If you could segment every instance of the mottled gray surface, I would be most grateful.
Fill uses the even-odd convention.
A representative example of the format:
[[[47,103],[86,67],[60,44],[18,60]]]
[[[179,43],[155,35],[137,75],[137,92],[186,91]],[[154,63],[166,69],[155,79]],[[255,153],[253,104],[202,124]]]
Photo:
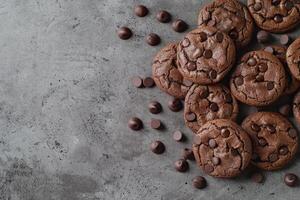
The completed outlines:
[[[146,0],[142,1],[128,0],[0,0],[0,124],[1,128],[0,141],[0,200],[147,200],[162,199],[166,200],[217,199],[242,199],[246,200],[261,199],[299,199],[299,188],[290,189],[282,183],[283,174],[288,171],[300,174],[300,162],[295,162],[287,169],[281,171],[266,173],[267,179],[262,186],[251,182],[245,176],[232,180],[225,180],[208,177],[209,187],[203,190],[195,190],[191,185],[191,178],[202,173],[192,162],[190,172],[183,174],[176,172],[173,168],[173,163],[179,156],[182,148],[190,145],[190,141],[180,144],[171,139],[172,130],[180,129],[191,138],[192,134],[184,125],[181,113],[173,113],[168,110],[166,102],[170,97],[156,89],[135,89],[129,81],[130,77],[138,74],[151,75],[151,58],[162,45],[156,48],[147,46],[144,41],[144,36],[150,32],[155,32],[162,36],[163,43],[180,39],[182,35],[172,31],[169,24],[160,24],[155,19],[155,13],[160,9],[167,9],[176,17],[182,18],[190,24],[196,24],[197,9],[203,4],[200,0]],[[147,110],[147,105],[150,100],[159,100],[164,105],[164,112],[156,117],[163,120],[168,129],[162,132],[151,130],[148,124],[152,116]],[[168,150],[160,157],[149,152],[149,142],[158,138],[166,144]],[[128,41],[121,41],[116,37],[115,30],[122,25],[126,25],[132,28],[136,35]],[[145,123],[145,130],[138,132],[130,131],[127,127],[127,120],[132,116],[139,116]],[[132,6],[137,3],[143,3],[149,7],[151,14],[145,18],[135,18],[132,13]]]

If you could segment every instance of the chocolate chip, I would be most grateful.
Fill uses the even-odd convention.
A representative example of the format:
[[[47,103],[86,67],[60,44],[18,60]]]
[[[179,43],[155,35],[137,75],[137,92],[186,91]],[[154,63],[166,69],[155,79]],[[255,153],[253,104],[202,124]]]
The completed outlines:
[[[217,77],[217,72],[215,70],[211,70],[209,73],[210,80],[211,79],[216,79]]]
[[[264,76],[262,75],[257,75],[256,77],[256,81],[259,82],[263,82],[264,80]]]
[[[173,134],[173,139],[178,142],[183,141],[185,137],[184,136],[182,132],[177,130],[177,132],[176,130]]]
[[[224,95],[224,99],[226,103],[232,103],[233,100],[231,94],[228,93]]]
[[[206,187],[207,185],[206,179],[204,177],[200,176],[195,176],[197,177],[193,178],[192,183],[194,187],[198,189],[202,189]]]
[[[143,79],[143,85],[148,88],[150,88],[154,86],[155,84],[154,80],[150,77],[147,77]]]
[[[229,34],[230,38],[235,39],[239,38],[238,37],[238,35],[237,31],[233,30],[229,32]]]
[[[296,129],[292,128],[291,127],[288,131],[288,135],[292,138],[296,138],[297,137],[297,133]]]
[[[268,68],[267,64],[263,63],[259,64],[258,68],[260,72],[266,72]]]
[[[274,21],[277,23],[281,23],[283,20],[283,19],[282,15],[276,14],[274,17]]]
[[[258,31],[257,35],[257,39],[259,43],[264,43],[268,42],[270,35],[268,32],[261,30],[262,31]]]
[[[217,42],[222,43],[224,37],[222,33],[218,32],[216,35],[216,40]]]
[[[182,41],[182,46],[184,47],[188,47],[190,45],[190,41],[186,38]]]
[[[185,115],[185,117],[188,122],[192,122],[196,120],[196,114],[192,112],[188,113]]]
[[[165,145],[160,141],[155,141],[151,143],[150,148],[153,153],[158,154],[162,154],[165,150]]]
[[[209,50],[205,50],[203,54],[203,56],[207,59],[211,58],[212,56],[212,51],[208,49]]]
[[[268,46],[269,47],[264,48],[264,51],[268,52],[272,54],[274,54],[274,49],[272,47]]]
[[[140,88],[141,88],[145,85],[143,85],[143,81],[142,78],[138,77],[140,76],[136,76],[132,78],[132,83],[135,87]]]
[[[219,159],[221,158],[215,157],[212,158],[212,162],[215,166],[219,165],[221,160]]]
[[[262,146],[266,146],[267,145],[267,141],[263,138],[260,138],[258,141],[259,145]]]
[[[248,65],[251,66],[255,66],[257,62],[256,61],[254,58],[249,58],[247,62]]]
[[[207,34],[204,32],[200,32],[199,35],[200,41],[203,42],[207,40]]]
[[[262,4],[260,3],[255,3],[253,7],[255,11],[258,11],[262,9]]]
[[[180,111],[183,107],[182,103],[180,99],[175,98],[173,99],[168,102],[168,106],[171,111],[176,112]]]
[[[161,22],[163,23],[167,23],[170,22],[172,17],[170,13],[164,10],[162,10],[158,12],[156,16],[156,19]]]
[[[283,146],[279,148],[279,154],[282,155],[286,155],[288,152],[289,151],[287,147],[285,146]]]
[[[232,156],[238,156],[239,154],[238,150],[236,149],[231,148],[231,152]]]
[[[215,148],[217,145],[216,141],[214,139],[210,139],[208,142],[208,144],[211,148]]]
[[[213,102],[214,103],[211,103],[209,107],[210,107],[211,111],[216,112],[220,109],[219,108],[217,104]]]
[[[264,182],[264,175],[263,174],[259,172],[256,172],[251,175],[251,180],[256,183],[260,183]]]
[[[180,33],[185,31],[189,28],[188,27],[187,23],[180,19],[175,20],[172,24],[172,27],[174,31],[179,32],[180,32]]]
[[[267,124],[266,127],[267,130],[271,133],[275,133],[276,132],[276,128],[272,125],[271,124]]]
[[[253,131],[258,132],[261,130],[260,126],[254,123],[252,123],[251,128]]]
[[[235,83],[238,87],[239,86],[243,85],[244,81],[242,77],[240,76],[238,77],[236,77],[235,79]]]
[[[188,162],[187,161],[183,159],[180,159],[176,161],[175,164],[175,169],[180,172],[186,172],[189,168]]]
[[[286,105],[282,105],[279,109],[279,112],[283,115],[287,117],[289,117],[291,113],[292,109],[292,107],[288,104],[284,104]]]
[[[157,114],[161,112],[162,111],[162,107],[160,103],[156,101],[153,101],[149,103],[148,107],[149,111],[153,114]]]
[[[279,5],[281,0],[272,0],[272,4],[275,5]]]
[[[125,40],[129,39],[132,35],[132,31],[127,27],[121,27],[118,31],[117,33],[120,39]]]
[[[214,171],[214,167],[212,165],[208,164],[207,163],[204,167],[204,171],[207,173],[210,173]]]
[[[154,33],[150,33],[146,38],[146,42],[150,45],[152,46],[156,46],[156,45],[160,44],[161,40],[159,36],[158,35]]]
[[[136,131],[139,130],[143,128],[143,123],[140,119],[136,117],[133,117],[129,119],[128,123],[128,127],[131,129]]]
[[[285,5],[285,7],[288,11],[292,9],[293,7],[294,9],[294,5],[293,2],[289,1],[286,1],[284,7]]]
[[[192,150],[188,148],[184,148],[182,152],[182,155],[183,159],[188,160],[194,161],[195,159],[194,155]]]
[[[230,133],[230,131],[228,129],[224,128],[222,130],[221,128],[221,133],[222,137],[226,138],[229,137]]]
[[[278,155],[275,153],[273,153],[268,156],[270,162],[274,162],[278,160]]]
[[[209,94],[208,90],[204,89],[199,92],[199,97],[202,99],[206,98],[210,95]]]
[[[157,119],[151,119],[151,124],[150,122],[151,128],[156,129],[161,129],[163,126],[161,121]]]
[[[146,16],[148,14],[148,10],[145,6],[141,5],[137,5],[136,7],[135,5],[134,12],[137,16],[142,17]]]
[[[267,84],[267,88],[268,90],[272,90],[274,87],[274,83],[272,82],[268,82]]]
[[[282,35],[280,37],[280,43],[283,45],[288,45],[290,42],[290,37],[286,34]]]
[[[193,141],[194,144],[199,145],[202,143],[201,138],[199,135],[195,135],[197,136],[194,136]]]
[[[286,173],[288,174],[285,174],[284,179],[285,184],[288,186],[293,187],[297,185],[298,181],[298,176],[294,174],[290,173]]]
[[[197,69],[197,67],[195,63],[194,62],[190,62],[187,64],[187,68],[189,71],[193,71]]]
[[[182,82],[185,86],[190,87],[193,85],[193,82],[186,79],[183,79],[183,82]]]

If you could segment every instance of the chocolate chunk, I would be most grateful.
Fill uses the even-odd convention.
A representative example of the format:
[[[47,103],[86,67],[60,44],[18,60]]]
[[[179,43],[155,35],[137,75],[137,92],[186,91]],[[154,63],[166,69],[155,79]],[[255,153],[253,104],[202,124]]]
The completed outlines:
[[[276,6],[279,5],[281,0],[272,0],[272,4]]]
[[[260,126],[254,123],[251,125],[251,129],[256,132],[259,132],[261,130]]]
[[[248,65],[251,66],[255,66],[257,62],[256,61],[254,58],[249,58],[247,62]]]
[[[152,46],[156,46],[156,45],[160,44],[161,40],[159,36],[158,35],[154,33],[150,33],[146,38],[146,42],[150,45]]]
[[[194,161],[195,159],[194,154],[192,150],[188,148],[184,148],[182,152],[182,155],[183,159],[188,160]]]
[[[154,80],[150,77],[147,77],[143,79],[143,85],[148,88],[150,88],[154,86],[155,84]]]
[[[120,39],[125,40],[129,39],[132,35],[132,31],[127,27],[121,27],[118,31],[117,33]]]
[[[280,43],[283,45],[288,45],[290,42],[290,37],[286,34],[282,35],[280,37]]]
[[[203,54],[203,56],[207,59],[211,58],[212,56],[212,51],[208,49],[209,50],[205,50]]]
[[[292,9],[293,7],[294,9],[294,5],[292,1],[286,1],[284,7],[285,5],[285,7],[288,11]]]
[[[267,130],[271,133],[275,133],[276,132],[276,128],[272,125],[271,124],[267,124],[266,126]]]
[[[268,82],[267,84],[267,88],[268,90],[272,90],[274,87],[274,83],[272,82]]]
[[[144,5],[137,5],[136,7],[135,5],[134,11],[135,15],[141,17],[143,17],[147,15],[149,11],[148,10]]]
[[[292,107],[288,104],[284,104],[286,105],[282,105],[279,109],[279,112],[283,115],[287,117],[289,117],[291,113],[292,109]]]
[[[185,115],[187,121],[192,122],[196,120],[197,118],[195,113],[189,112],[191,113],[187,113],[186,116]]]
[[[151,143],[150,148],[153,153],[158,154],[162,154],[165,150],[165,145],[160,141],[155,141]]]
[[[187,69],[190,71],[195,71],[197,68],[196,64],[193,62],[189,62],[187,65]]]
[[[211,70],[209,73],[210,80],[211,79],[216,79],[218,74],[217,73],[215,70]]]
[[[219,108],[217,104],[213,102],[210,104],[210,107],[211,111],[216,112],[220,109]]]
[[[279,148],[279,154],[282,155],[286,155],[289,151],[287,147],[285,146],[283,146]]]
[[[207,34],[204,32],[200,32],[199,35],[201,43],[202,42],[206,41],[207,39]]]
[[[175,169],[180,172],[186,172],[189,168],[188,162],[187,161],[183,159],[180,159],[176,161],[175,164]]]
[[[267,141],[263,138],[260,138],[258,141],[259,145],[262,146],[266,146],[267,145]]]
[[[291,128],[290,130],[289,128],[288,135],[292,138],[296,138],[297,136],[297,131],[295,129]]]
[[[270,162],[274,162],[278,160],[278,155],[275,153],[273,153],[268,156],[270,157],[268,157]]]
[[[151,124],[151,128],[156,129],[161,129],[163,126],[161,121],[157,119],[151,119],[151,123],[149,124]]]
[[[256,172],[251,175],[251,180],[256,183],[260,183],[264,182],[264,178],[265,179],[263,174],[260,172]]]
[[[264,80],[264,76],[262,75],[257,75],[256,77],[256,81],[259,82],[263,82]]]
[[[266,48],[265,46],[264,51],[268,52],[272,54],[274,54],[274,49],[270,46],[267,47]]]
[[[253,7],[255,11],[258,11],[262,9],[262,4],[258,2],[256,3],[255,3]]]
[[[216,166],[220,164],[221,160],[219,159],[221,158],[215,157],[212,158],[212,163]]]
[[[180,111],[183,107],[183,105],[180,99],[175,98],[173,99],[168,102],[168,106],[171,111],[176,112]]]
[[[206,187],[207,185],[206,179],[204,177],[200,176],[195,176],[197,177],[193,178],[192,183],[194,187],[198,189],[202,189]]]
[[[232,103],[233,100],[231,94],[227,93],[224,97],[226,103]]]
[[[213,148],[217,147],[217,144],[215,140],[214,139],[210,139],[208,143],[211,148]]]
[[[170,13],[164,10],[162,10],[158,12],[156,16],[156,19],[161,22],[163,23],[167,23],[170,22],[172,17]]]
[[[185,137],[182,132],[177,130],[177,132],[176,130],[173,134],[173,139],[178,142],[182,141],[186,138]]]
[[[268,65],[264,63],[261,63],[258,67],[260,72],[266,72],[268,69]]]
[[[132,78],[132,83],[135,87],[140,88],[141,88],[145,85],[143,85],[143,81],[141,77],[137,76],[136,76]]]
[[[180,33],[185,31],[189,28],[188,27],[187,23],[180,19],[175,20],[172,24],[172,27],[174,31],[179,32],[180,32]]]
[[[230,131],[228,129],[224,128],[221,130],[221,133],[222,137],[226,138],[230,136]]]
[[[230,39],[231,37],[233,40],[237,39],[239,35],[237,31],[233,30],[229,32]]]
[[[286,173],[288,174],[285,174],[284,179],[285,184],[288,186],[293,187],[297,185],[298,181],[298,176],[294,174],[290,173]]]
[[[242,77],[240,76],[238,77],[236,77],[235,79],[235,83],[238,87],[239,86],[243,85],[244,81]]]
[[[258,32],[257,35],[257,39],[259,43],[264,43],[268,42],[270,35],[268,32],[262,30]]]
[[[156,101],[153,101],[149,103],[148,107],[149,111],[153,114],[157,114],[161,112],[162,111],[162,107],[160,103]]]
[[[136,131],[139,130],[143,128],[143,123],[140,119],[136,117],[133,117],[129,119],[128,123],[128,127],[131,129]]]
[[[274,21],[277,23],[281,23],[283,20],[283,19],[282,15],[276,14],[274,17]]]
[[[222,42],[224,37],[222,33],[218,32],[216,35],[216,38],[217,42],[221,43]]]

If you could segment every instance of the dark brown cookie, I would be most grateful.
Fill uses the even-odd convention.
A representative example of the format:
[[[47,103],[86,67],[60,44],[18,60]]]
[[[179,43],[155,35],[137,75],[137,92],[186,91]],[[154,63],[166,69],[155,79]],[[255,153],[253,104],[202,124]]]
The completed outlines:
[[[256,106],[262,106],[267,105],[275,101],[283,92],[286,86],[286,77],[284,68],[279,59],[270,53],[265,51],[259,50],[261,51],[253,51],[246,54],[242,57],[230,80],[230,88],[232,93],[237,99],[246,104]]]
[[[293,93],[297,91],[297,90],[300,86],[300,81],[299,81],[291,74],[287,64],[286,57],[286,55],[287,47],[279,45],[272,45],[264,48],[264,50],[271,53],[277,57],[280,60],[284,67],[286,72],[286,79],[287,77],[286,87],[283,93],[283,95],[288,95]]]
[[[172,96],[179,98],[184,98],[189,89],[193,83],[190,81],[185,80],[177,68],[177,44],[173,43],[170,43],[158,52],[154,59],[152,67],[152,75],[154,80],[156,84],[161,90],[166,92]]]
[[[264,30],[272,32],[284,32],[289,30],[295,27],[299,23],[300,17],[300,4],[299,0],[248,0],[248,6],[249,10],[257,25],[259,27]]]
[[[182,75],[187,79],[196,83],[203,84],[209,84],[216,83],[222,80],[223,78],[233,65],[235,61],[236,52],[235,47],[233,42],[228,35],[218,31],[217,29],[213,27],[204,26],[199,28],[192,31],[185,36],[184,40],[179,43],[178,48],[178,52],[177,56],[178,60],[178,68]]]
[[[300,37],[297,39],[288,47],[286,57],[288,65],[289,68],[292,75],[298,80],[300,80]]]
[[[274,170],[279,169],[285,166],[294,156],[297,151],[298,147],[298,137],[296,129],[292,125],[288,120],[281,115],[277,113],[267,112],[258,112],[250,115],[243,121],[242,126],[247,132],[251,138],[253,146],[253,150],[252,163],[256,166],[262,169],[267,170]]]
[[[300,125],[300,91],[298,92],[297,92],[294,98],[293,103],[293,113],[296,120]]]
[[[193,150],[197,163],[206,173],[212,176],[228,178],[237,176],[247,167],[250,162],[252,153],[252,146],[251,141],[249,137],[245,131],[239,126],[235,123],[230,120],[224,119],[219,119],[210,121],[201,127],[197,133],[194,139]]]
[[[210,85],[206,86],[200,85],[194,85],[189,91],[185,99],[184,114],[185,123],[192,131],[196,133],[202,125],[203,125],[208,121],[215,119],[230,119],[234,120],[237,116],[238,112],[238,106],[237,102],[230,92],[225,86],[221,85]]]
[[[236,0],[216,0],[211,3],[203,7],[200,11],[198,19],[198,25],[206,25],[216,27],[217,29],[226,33],[235,41],[237,47],[246,46],[250,42],[251,38],[254,28],[254,24],[251,16],[248,11],[246,7]]]

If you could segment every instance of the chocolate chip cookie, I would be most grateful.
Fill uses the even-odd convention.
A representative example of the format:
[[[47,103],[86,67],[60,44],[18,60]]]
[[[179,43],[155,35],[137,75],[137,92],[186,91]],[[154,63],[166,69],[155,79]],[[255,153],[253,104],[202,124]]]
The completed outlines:
[[[284,68],[279,59],[270,53],[262,50],[257,51],[253,51],[245,54],[241,59],[230,80],[230,88],[233,95],[240,101],[246,104],[256,106],[262,106],[267,105],[275,101],[283,92],[286,86],[286,77]]]
[[[237,47],[246,46],[250,42],[251,38],[254,28],[254,24],[253,20],[246,7],[240,3],[236,0],[216,0],[211,3],[203,7],[200,11],[198,19],[198,25],[206,25],[216,27],[217,29],[226,33],[234,40]]]
[[[189,89],[193,83],[191,81],[185,80],[177,68],[177,44],[175,43],[170,43],[160,50],[154,58],[152,66],[152,75],[155,82],[158,87],[163,91],[171,95],[172,96],[179,98],[184,98]]]
[[[286,57],[286,55],[287,47],[278,45],[272,45],[264,48],[264,50],[274,55],[280,60],[284,67],[286,72],[286,79],[287,77],[286,87],[283,93],[283,95],[288,95],[293,93],[297,91],[297,90],[300,86],[300,81],[299,81],[291,74],[287,64]]]
[[[284,32],[289,30],[295,27],[299,23],[300,17],[300,0],[248,0],[248,6],[250,13],[254,19],[258,27],[264,30],[277,33],[280,32]]]
[[[237,116],[238,112],[238,106],[237,102],[230,92],[225,86],[221,85],[210,85],[204,86],[199,84],[192,86],[187,95],[185,99],[184,114],[185,123],[192,131],[196,133],[202,125],[203,125],[208,121],[215,119],[230,119],[235,120]]]
[[[225,75],[231,68],[235,62],[236,50],[233,42],[228,35],[219,31],[213,27],[203,26],[188,33],[183,40],[179,43],[178,47],[178,51],[177,58],[178,68],[182,75],[187,79],[193,82],[201,84],[209,84],[216,83],[222,80]]]
[[[247,167],[250,162],[252,153],[252,146],[251,141],[247,133],[239,126],[235,123],[230,120],[226,119],[216,119],[208,122],[200,128],[196,135],[194,139],[193,150],[197,164],[208,174],[212,176],[228,178],[237,176]]]
[[[258,112],[250,115],[243,121],[242,126],[249,135],[252,141],[253,147],[253,153],[251,161],[254,165],[262,169],[267,170],[274,170],[279,169],[285,166],[294,156],[297,151],[298,147],[298,135],[296,130],[288,120],[281,115],[277,113],[267,112]]]
[[[300,90],[298,93],[297,92],[294,98],[293,105],[293,113],[295,118],[298,123],[300,123]]]
[[[293,76],[298,80],[300,80],[300,38],[298,38],[288,47],[286,57],[289,69]]]

